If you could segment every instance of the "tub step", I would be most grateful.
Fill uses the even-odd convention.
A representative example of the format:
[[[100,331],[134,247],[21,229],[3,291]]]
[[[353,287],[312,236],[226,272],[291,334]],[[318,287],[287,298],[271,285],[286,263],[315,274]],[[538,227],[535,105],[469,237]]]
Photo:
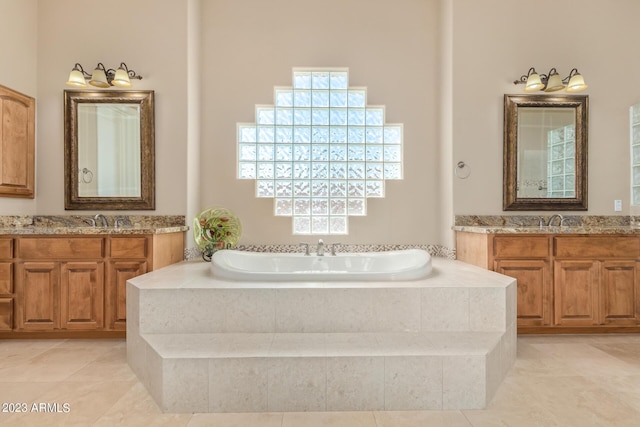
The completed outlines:
[[[502,342],[504,334],[499,332],[408,332],[404,333],[220,333],[198,334],[140,334],[146,348],[146,371],[142,380],[162,410],[166,412],[244,412],[396,410],[478,409],[486,407],[509,368],[511,357],[500,354],[507,348]]]

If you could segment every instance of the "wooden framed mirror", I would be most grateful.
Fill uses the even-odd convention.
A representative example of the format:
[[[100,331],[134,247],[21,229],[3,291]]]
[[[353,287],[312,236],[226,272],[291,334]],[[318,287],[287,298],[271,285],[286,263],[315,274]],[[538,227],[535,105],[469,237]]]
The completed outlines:
[[[155,209],[155,168],[154,91],[82,91],[64,90],[65,208],[69,210],[151,210]]]
[[[587,210],[588,95],[556,96],[531,95],[504,95],[503,201],[503,210]]]

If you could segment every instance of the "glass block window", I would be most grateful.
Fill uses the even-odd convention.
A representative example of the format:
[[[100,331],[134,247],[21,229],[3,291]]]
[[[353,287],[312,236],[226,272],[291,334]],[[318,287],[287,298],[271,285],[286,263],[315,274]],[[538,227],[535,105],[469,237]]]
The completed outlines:
[[[384,198],[384,181],[390,179],[397,180],[403,177],[402,158],[403,124],[385,124],[385,106],[368,106],[366,102],[366,88],[348,86],[348,69],[293,69],[293,87],[276,87],[274,91],[274,105],[256,105],[256,123],[237,123],[238,179],[256,179],[256,198],[275,198],[274,208],[276,216],[292,216],[294,235],[320,234],[348,234],[348,216],[365,216],[367,211],[366,199],[371,197]]]

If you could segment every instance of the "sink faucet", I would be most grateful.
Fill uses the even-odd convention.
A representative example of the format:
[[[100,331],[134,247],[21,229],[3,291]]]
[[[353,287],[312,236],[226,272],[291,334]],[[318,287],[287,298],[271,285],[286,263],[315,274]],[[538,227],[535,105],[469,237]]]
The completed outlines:
[[[324,243],[322,239],[319,239],[316,251],[318,256],[324,256]]]
[[[300,243],[300,246],[304,247],[305,251],[305,253],[304,251],[305,256],[310,256],[310,252],[309,243]]]
[[[558,218],[559,220],[559,226],[562,226],[564,221],[564,217],[560,214],[554,214],[549,218],[547,226],[551,226],[554,219]]]
[[[95,221],[101,220],[103,229],[108,227],[108,221],[104,215],[102,214],[96,214],[94,218]]]

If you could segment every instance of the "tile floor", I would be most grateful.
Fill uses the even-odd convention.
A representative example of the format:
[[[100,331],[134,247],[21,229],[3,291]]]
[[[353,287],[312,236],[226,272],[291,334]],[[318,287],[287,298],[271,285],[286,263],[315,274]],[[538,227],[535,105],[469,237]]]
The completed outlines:
[[[640,426],[640,335],[552,336],[519,336],[518,341],[518,357],[514,367],[507,376],[489,407],[484,410],[462,411],[286,413],[222,414],[162,414],[144,388],[126,364],[125,340],[0,340],[0,426],[173,426],[304,427],[327,426],[364,427],[485,426],[543,427]],[[16,409],[16,405],[26,404],[28,413],[4,412]],[[34,405],[39,408],[56,412],[34,412]]]

